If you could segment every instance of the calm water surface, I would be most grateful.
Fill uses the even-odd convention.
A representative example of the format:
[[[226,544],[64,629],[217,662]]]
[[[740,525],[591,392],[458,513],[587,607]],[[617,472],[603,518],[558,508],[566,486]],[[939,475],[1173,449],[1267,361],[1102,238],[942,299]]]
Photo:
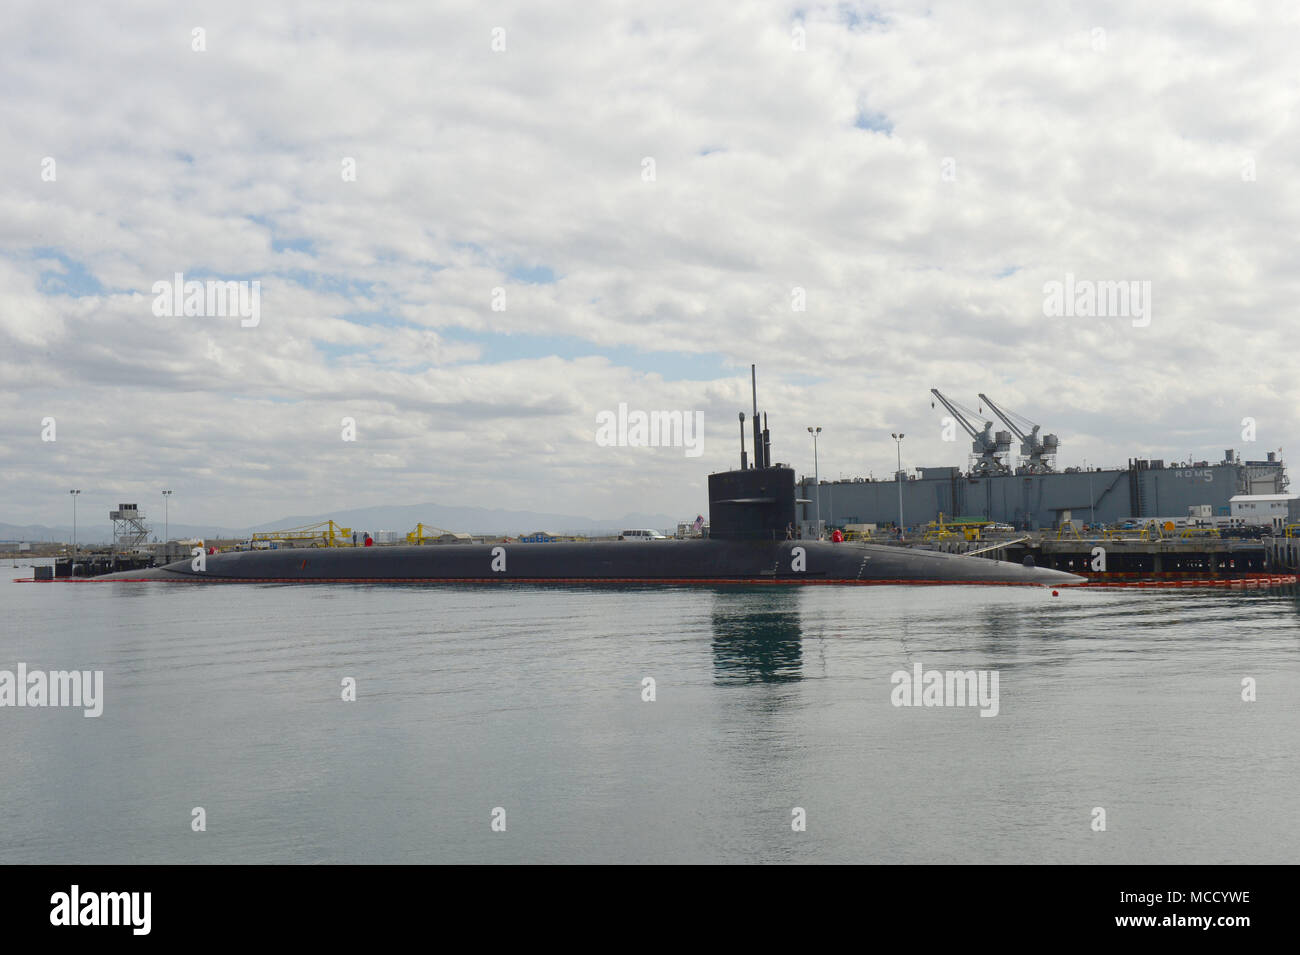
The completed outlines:
[[[0,668],[103,670],[105,706],[98,720],[71,709],[0,708],[0,863],[673,862],[1296,862],[1300,854],[1300,601],[1294,592],[1096,591],[966,587],[903,588],[683,589],[9,583],[31,571],[3,566]],[[999,671],[1000,713],[983,719],[977,709],[893,707],[891,673],[923,668]],[[1242,678],[1257,680],[1258,701],[1242,702]],[[191,831],[191,810],[206,809],[207,832]],[[807,831],[791,831],[792,807],[806,810]],[[1106,809],[1106,832],[1092,832],[1093,807]],[[344,677],[356,679],[357,702],[341,700]],[[493,808],[506,809],[506,832],[491,831]],[[656,701],[642,701],[643,678],[655,679]]]

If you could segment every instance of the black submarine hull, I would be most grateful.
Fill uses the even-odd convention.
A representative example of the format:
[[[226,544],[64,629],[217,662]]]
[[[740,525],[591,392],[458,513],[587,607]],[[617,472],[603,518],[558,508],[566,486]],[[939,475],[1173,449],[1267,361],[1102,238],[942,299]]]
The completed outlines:
[[[708,475],[710,537],[692,540],[463,544],[395,547],[282,549],[203,555],[148,570],[121,572],[94,579],[109,581],[237,582],[510,583],[710,585],[729,584],[811,585],[930,584],[1066,585],[1085,582],[1081,576],[989,559],[886,545],[793,539],[796,523],[795,473],[789,465],[772,463],[769,431],[759,423],[755,373],[751,365],[754,455],[751,467],[744,448],[744,413],[738,414],[742,439],[740,468]]]
[[[1062,572],[989,559],[882,545],[792,540],[778,542],[704,539],[683,541],[514,543],[353,548],[314,548],[247,551],[208,555],[146,570],[115,573],[97,579],[107,581],[166,581],[200,583],[270,582],[477,583],[768,584],[952,584],[1065,585],[1083,582],[1083,578]]]

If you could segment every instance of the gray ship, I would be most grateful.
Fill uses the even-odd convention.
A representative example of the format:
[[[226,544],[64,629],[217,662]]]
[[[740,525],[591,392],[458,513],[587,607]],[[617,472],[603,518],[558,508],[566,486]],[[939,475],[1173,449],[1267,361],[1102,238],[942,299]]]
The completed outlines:
[[[899,473],[884,481],[864,478],[816,482],[807,476],[800,482],[801,522],[810,527],[818,517],[827,524],[898,525],[901,506],[903,526],[914,527],[937,520],[941,513],[949,520],[961,517],[1008,524],[1019,530],[1051,529],[1069,521],[1097,524],[1188,518],[1191,508],[1215,517],[1227,517],[1233,495],[1285,494],[1289,483],[1283,462],[1271,451],[1264,460],[1243,460],[1230,449],[1220,461],[1193,461],[1167,464],[1163,460],[1130,459],[1124,468],[1056,470],[1054,459],[1060,444],[1055,435],[1039,435],[1039,426],[999,407],[982,394],[980,402],[1004,420],[1009,430],[993,431],[993,422],[935,392],[935,397],[972,438],[972,461],[965,472],[956,466],[919,467],[915,476]],[[1013,438],[1020,438],[1019,464],[1011,461]]]

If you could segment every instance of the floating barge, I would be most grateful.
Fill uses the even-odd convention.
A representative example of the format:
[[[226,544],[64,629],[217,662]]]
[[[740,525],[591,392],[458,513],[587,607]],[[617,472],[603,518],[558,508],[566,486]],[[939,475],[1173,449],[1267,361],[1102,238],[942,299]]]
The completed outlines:
[[[950,553],[980,553],[1022,563],[1031,559],[1034,565],[1076,574],[1094,583],[1152,586],[1232,586],[1236,585],[1271,586],[1296,583],[1300,570],[1300,538],[1222,539],[1203,537],[1188,539],[1053,539],[1029,535],[1002,544],[960,540],[935,542],[934,549]]]
[[[91,579],[122,571],[143,570],[157,565],[158,561],[153,555],[140,554],[86,553],[78,556],[75,560],[70,557],[57,557],[51,566],[37,566],[33,568],[33,579],[37,581],[72,579]]]

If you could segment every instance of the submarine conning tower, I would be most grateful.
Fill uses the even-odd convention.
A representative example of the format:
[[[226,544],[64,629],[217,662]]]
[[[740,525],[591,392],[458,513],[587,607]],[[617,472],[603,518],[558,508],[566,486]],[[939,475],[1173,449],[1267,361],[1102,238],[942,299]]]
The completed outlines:
[[[745,414],[740,412],[741,452],[741,469],[709,474],[710,537],[714,539],[741,540],[785,540],[789,526],[796,521],[795,476],[792,467],[771,464],[770,434],[764,414],[761,428],[756,398],[756,368],[751,364],[751,381],[753,397],[753,466],[749,467],[745,446]]]

